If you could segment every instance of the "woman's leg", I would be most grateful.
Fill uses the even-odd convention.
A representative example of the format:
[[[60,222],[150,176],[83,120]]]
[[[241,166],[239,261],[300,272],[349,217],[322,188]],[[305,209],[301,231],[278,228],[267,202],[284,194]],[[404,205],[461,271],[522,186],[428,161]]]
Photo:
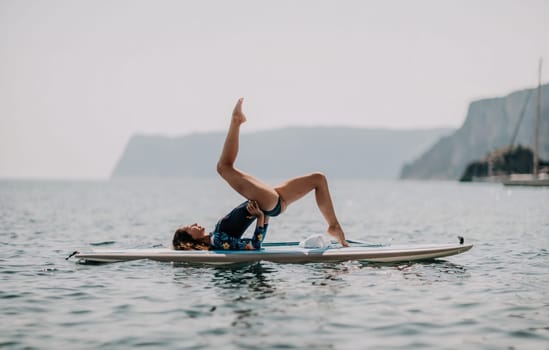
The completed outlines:
[[[274,188],[260,181],[254,177],[234,167],[235,162],[238,154],[239,142],[240,125],[247,120],[242,110],[243,99],[241,97],[238,101],[233,111],[231,122],[220,158],[217,165],[217,171],[229,184],[235,190],[247,199],[257,201],[261,209],[267,211],[272,209],[276,206],[278,199],[278,195]]]
[[[328,228],[327,232],[338,240],[344,246],[348,246],[342,229],[336,216],[331,197],[326,177],[319,172],[308,175],[292,179],[283,184],[275,189],[282,199],[282,209],[285,210],[288,205],[300,199],[308,193],[313,190],[315,191],[315,196],[318,207],[328,224]]]

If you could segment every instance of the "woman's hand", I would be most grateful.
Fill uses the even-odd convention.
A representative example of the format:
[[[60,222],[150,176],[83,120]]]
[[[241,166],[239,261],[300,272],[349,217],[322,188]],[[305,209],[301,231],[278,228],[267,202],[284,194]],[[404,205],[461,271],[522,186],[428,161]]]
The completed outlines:
[[[260,218],[260,217],[264,217],[264,214],[262,210],[260,209],[258,204],[257,201],[252,201],[251,199],[248,203],[247,207],[247,211],[253,216]]]
[[[250,200],[247,206],[247,210],[251,215],[256,217],[257,219],[257,227],[263,228],[264,226],[265,215],[258,205],[257,201],[254,201]]]

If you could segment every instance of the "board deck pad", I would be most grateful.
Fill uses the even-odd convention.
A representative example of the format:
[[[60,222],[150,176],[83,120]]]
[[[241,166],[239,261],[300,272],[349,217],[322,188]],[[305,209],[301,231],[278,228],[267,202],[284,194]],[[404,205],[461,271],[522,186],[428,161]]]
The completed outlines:
[[[196,250],[190,251],[165,248],[135,249],[97,249],[87,252],[79,252],[74,256],[84,262],[104,263],[128,261],[144,259],[167,262],[182,262],[206,264],[224,264],[266,261],[282,263],[335,262],[340,261],[357,260],[369,262],[380,262],[387,263],[426,260],[450,256],[466,252],[472,248],[473,244],[438,244],[404,245],[385,246],[361,244],[353,244],[349,247],[343,248],[339,245],[335,245],[325,248],[300,248],[297,243],[285,242],[279,243],[266,243],[261,250],[218,250],[206,251]]]

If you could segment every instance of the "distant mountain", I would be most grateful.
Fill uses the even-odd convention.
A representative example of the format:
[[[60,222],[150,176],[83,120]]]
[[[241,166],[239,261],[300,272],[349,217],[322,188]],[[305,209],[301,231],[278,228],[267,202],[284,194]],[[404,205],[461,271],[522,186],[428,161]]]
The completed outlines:
[[[442,136],[451,133],[453,129],[403,130],[369,129],[341,127],[292,127],[281,129],[242,134],[237,166],[253,174],[263,178],[284,178],[314,171],[322,171],[332,178],[397,178],[403,164],[415,158]],[[201,177],[217,176],[216,166],[225,136],[225,132],[216,132],[173,137],[142,135],[136,135],[131,138],[121,158],[112,172],[112,178],[131,177],[176,177],[180,176]]]
[[[471,103],[464,124],[452,134],[442,138],[418,158],[403,167],[401,173],[401,179],[448,179],[457,180],[464,172],[469,163],[486,157],[488,153],[505,146],[509,146],[523,108],[524,112],[514,145],[520,145],[529,147],[533,149],[537,99],[536,88],[514,92],[504,97],[477,100]],[[543,159],[549,159],[549,84],[542,85],[542,94],[539,156]]]

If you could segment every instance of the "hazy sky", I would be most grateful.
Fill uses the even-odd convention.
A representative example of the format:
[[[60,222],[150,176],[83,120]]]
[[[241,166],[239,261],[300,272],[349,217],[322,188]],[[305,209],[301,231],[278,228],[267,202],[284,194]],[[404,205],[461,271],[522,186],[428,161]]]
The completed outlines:
[[[545,56],[545,71],[549,73],[549,1],[344,1],[282,1],[211,1],[207,0],[187,1],[54,1],[0,0],[0,177],[61,178],[107,178],[133,133],[178,135],[226,128],[234,101],[240,96],[246,97],[247,131],[293,125],[339,125],[400,128],[447,126],[458,127],[464,120],[469,102],[480,98],[504,95],[514,90],[536,85],[538,57]]]

